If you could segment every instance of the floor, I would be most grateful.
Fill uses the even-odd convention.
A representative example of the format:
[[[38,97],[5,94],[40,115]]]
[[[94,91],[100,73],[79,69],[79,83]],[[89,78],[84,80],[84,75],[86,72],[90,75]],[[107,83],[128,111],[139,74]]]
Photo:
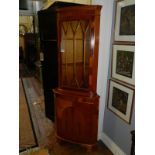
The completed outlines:
[[[19,148],[20,152],[26,149],[30,148],[34,146],[35,147],[37,143],[35,142],[37,142],[34,135],[33,128],[31,121],[31,117],[30,117],[28,105],[27,106],[27,101],[25,95],[25,94],[21,78],[19,81],[19,91],[20,89],[19,94],[20,98],[19,99],[19,112],[20,110],[19,116],[20,120],[19,118],[19,145],[20,143]],[[24,119],[24,124],[23,122]]]
[[[45,117],[44,107],[44,103],[43,90],[41,84],[35,77],[31,76],[29,77],[22,77],[23,83],[25,86],[25,90],[27,98],[28,103],[29,105],[33,123],[34,125],[36,135],[39,147],[43,148],[47,148],[49,151],[50,155],[112,155],[111,151],[100,141],[97,144],[97,145],[96,149],[91,152],[87,152],[85,148],[81,146],[65,142],[60,142],[56,139],[56,135],[54,123]]]

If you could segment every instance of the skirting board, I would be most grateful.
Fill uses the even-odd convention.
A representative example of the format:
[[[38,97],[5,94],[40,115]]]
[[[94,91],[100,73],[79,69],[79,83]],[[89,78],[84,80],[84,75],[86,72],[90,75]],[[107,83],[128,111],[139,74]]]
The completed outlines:
[[[111,150],[114,155],[125,155],[127,154],[123,152],[119,147],[120,146],[118,146],[104,133],[101,134],[101,139],[104,144]]]

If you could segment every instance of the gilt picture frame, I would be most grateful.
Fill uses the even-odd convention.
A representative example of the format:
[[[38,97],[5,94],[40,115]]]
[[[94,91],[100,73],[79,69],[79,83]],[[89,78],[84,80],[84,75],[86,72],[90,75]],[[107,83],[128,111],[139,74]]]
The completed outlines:
[[[129,45],[113,45],[112,63],[112,78],[116,79],[129,84],[131,85],[135,85],[135,46]]]
[[[132,108],[134,97],[134,89],[128,87],[112,80],[110,80],[109,86],[109,90],[108,105],[107,105],[109,110],[111,111],[126,122],[129,123],[130,123],[131,117]]]
[[[135,40],[135,0],[125,0],[123,1],[118,1],[116,6],[115,29],[115,41],[125,41],[134,42]]]

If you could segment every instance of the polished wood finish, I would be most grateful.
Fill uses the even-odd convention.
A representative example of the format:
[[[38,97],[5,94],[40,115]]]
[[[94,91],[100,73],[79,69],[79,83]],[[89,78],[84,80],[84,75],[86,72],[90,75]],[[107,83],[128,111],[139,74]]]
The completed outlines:
[[[98,116],[98,104],[99,96],[95,94],[89,94],[89,92],[80,92],[82,91],[76,92],[69,90],[68,91],[61,89],[55,89],[54,91],[55,95],[55,99],[56,105],[55,109],[56,113],[56,120],[57,134],[58,136],[71,141],[78,143],[90,144],[94,144],[96,142],[97,136]]]
[[[59,84],[58,88],[54,89],[55,102],[56,126],[56,132],[59,139],[74,143],[79,144],[86,147],[89,152],[97,142],[98,120],[98,109],[99,97],[96,92],[97,82],[98,56],[99,40],[99,36],[100,14],[101,6],[89,6],[76,6],[63,8],[58,10],[58,19],[57,23],[58,29],[58,70]]]

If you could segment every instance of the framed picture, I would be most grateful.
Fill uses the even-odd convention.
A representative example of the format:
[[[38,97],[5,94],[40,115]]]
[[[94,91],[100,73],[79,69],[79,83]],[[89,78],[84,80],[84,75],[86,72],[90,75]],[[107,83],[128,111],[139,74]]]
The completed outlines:
[[[115,29],[115,41],[130,41],[134,42],[135,40],[135,0],[123,0],[125,1],[121,1],[117,2],[116,10],[116,14]]]
[[[126,45],[113,45],[113,49],[112,64],[112,78],[114,78],[116,79],[127,83],[133,85],[135,84],[135,60],[135,48],[134,46]]]
[[[109,90],[108,107],[108,109],[115,113],[118,116],[122,119],[126,121],[128,123],[130,123],[132,107],[134,94],[134,90],[130,88],[115,82],[111,80],[110,79]]]

